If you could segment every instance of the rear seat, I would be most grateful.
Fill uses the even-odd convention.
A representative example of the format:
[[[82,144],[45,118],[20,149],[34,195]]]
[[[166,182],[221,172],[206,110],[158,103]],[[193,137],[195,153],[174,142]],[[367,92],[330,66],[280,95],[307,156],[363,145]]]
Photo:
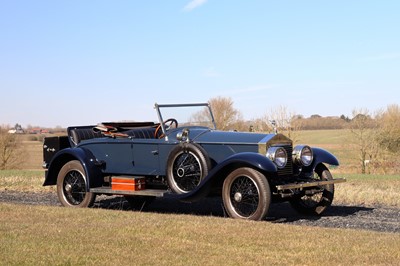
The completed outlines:
[[[68,135],[71,141],[76,145],[80,143],[81,141],[89,139],[105,137],[104,136],[101,132],[94,132],[93,129],[94,126],[84,126],[82,127],[76,127],[68,128]]]
[[[68,128],[68,135],[74,146],[78,145],[81,141],[96,138],[100,138],[105,136],[99,131],[95,132],[92,128],[96,126],[83,126],[79,127],[72,127]],[[128,135],[129,137],[141,139],[155,139],[155,127],[139,127],[141,128],[136,128],[129,130],[120,132]],[[159,134],[161,134],[161,130],[159,130]]]

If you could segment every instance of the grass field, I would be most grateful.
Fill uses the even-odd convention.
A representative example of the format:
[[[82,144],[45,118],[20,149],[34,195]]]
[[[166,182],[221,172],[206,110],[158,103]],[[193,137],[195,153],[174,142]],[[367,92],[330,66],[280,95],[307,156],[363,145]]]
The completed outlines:
[[[261,222],[242,221],[218,217],[166,214],[96,209],[78,209],[44,206],[13,205],[0,202],[0,265],[151,265],[283,265],[287,264],[306,265],[399,265],[400,257],[400,234],[383,233],[358,230],[309,227]],[[328,130],[301,132],[300,142],[327,149],[336,155],[343,165],[338,169],[331,169],[336,177],[346,177],[348,182],[336,185],[334,204],[360,206],[386,206],[400,208],[400,175],[359,175],[353,173],[357,165],[356,154],[352,148],[346,131]],[[42,162],[42,142],[25,139],[25,161],[20,170],[8,170],[0,171],[0,190],[40,192],[55,191],[55,187],[41,187],[44,180],[44,171],[40,169]]]
[[[299,132],[299,143],[321,148],[326,149],[337,157],[340,163],[340,167],[334,171],[344,173],[357,173],[360,169],[360,165],[359,165],[357,149],[355,149],[351,134],[349,130],[312,130],[308,131],[303,131]]]
[[[317,265],[397,265],[400,260],[400,234],[395,234],[350,230],[331,229],[275,224],[267,222],[254,222],[212,217],[199,217],[195,216],[115,211],[96,209],[74,209],[70,208],[0,204],[0,253],[2,265],[169,265]]]

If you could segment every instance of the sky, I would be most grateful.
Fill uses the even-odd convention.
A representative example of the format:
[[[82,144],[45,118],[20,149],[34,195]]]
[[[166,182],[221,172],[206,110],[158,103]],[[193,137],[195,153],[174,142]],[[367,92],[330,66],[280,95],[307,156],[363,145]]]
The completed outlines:
[[[132,0],[107,1],[97,0],[76,1],[32,0],[0,0],[0,125],[35,125],[47,127],[95,124],[106,121],[153,121],[157,119],[153,104],[206,102],[215,96],[230,97],[245,119],[258,119],[276,107],[285,106],[292,112],[308,117],[314,114],[329,116],[351,115],[353,109],[364,108],[373,111],[386,108],[389,104],[400,104],[400,0],[342,0],[329,1],[311,0],[261,1],[207,0],[138,1]]]

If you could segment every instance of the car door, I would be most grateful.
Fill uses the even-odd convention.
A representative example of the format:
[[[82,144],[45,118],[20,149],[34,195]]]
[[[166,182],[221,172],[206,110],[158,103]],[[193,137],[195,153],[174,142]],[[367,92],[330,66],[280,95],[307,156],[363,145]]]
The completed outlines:
[[[160,173],[159,164],[159,151],[158,149],[160,140],[155,139],[133,139],[132,151],[133,157],[133,162],[134,171],[135,175],[157,175]]]
[[[81,146],[87,149],[89,149],[98,161],[104,162],[103,171],[109,174],[134,174],[134,169],[132,149],[133,145],[128,139],[110,139],[106,141],[100,141]]]

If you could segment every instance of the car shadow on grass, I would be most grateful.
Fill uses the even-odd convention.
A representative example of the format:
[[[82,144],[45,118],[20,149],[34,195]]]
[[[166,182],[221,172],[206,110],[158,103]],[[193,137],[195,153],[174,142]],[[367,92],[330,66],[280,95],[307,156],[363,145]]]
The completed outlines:
[[[134,210],[125,199],[124,197],[118,197],[104,197],[98,198],[94,206],[96,208],[101,208],[118,210],[135,211],[160,213],[169,214],[180,214],[204,216],[227,217],[221,198],[208,198],[192,203],[187,203],[172,199],[164,198],[156,199],[149,204],[144,204],[138,209]],[[323,218],[337,218],[353,216],[361,212],[368,213],[372,212],[375,209],[359,206],[348,206],[334,205],[327,209],[322,216],[313,216],[300,214],[291,207],[289,203],[285,202],[283,203],[276,203],[271,205],[266,221],[277,223],[295,223],[306,220],[309,221],[317,221]]]
[[[362,213],[371,213],[375,209],[359,206],[349,206],[333,205],[328,208],[321,216],[300,214],[291,207],[289,203],[281,203],[272,205],[269,214],[267,218],[268,221],[276,223],[290,223],[299,222],[304,220],[313,221],[317,221],[323,219],[327,219],[331,220],[337,218],[339,219],[357,215],[357,214]]]

